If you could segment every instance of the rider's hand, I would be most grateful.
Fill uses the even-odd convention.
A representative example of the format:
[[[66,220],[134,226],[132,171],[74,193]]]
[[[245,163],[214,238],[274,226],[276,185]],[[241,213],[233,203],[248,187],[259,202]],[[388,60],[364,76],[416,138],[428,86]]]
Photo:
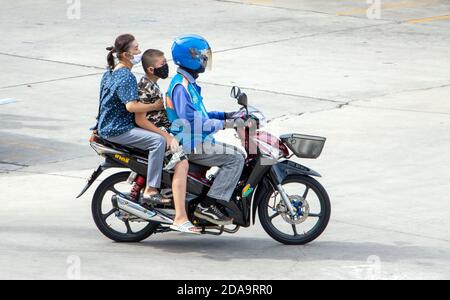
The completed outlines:
[[[168,149],[170,149],[172,153],[175,153],[181,150],[180,144],[179,144],[178,140],[171,136],[169,136],[167,140],[167,145]]]
[[[227,120],[232,119],[237,115],[238,111],[234,111],[236,112],[225,112],[225,119]]]

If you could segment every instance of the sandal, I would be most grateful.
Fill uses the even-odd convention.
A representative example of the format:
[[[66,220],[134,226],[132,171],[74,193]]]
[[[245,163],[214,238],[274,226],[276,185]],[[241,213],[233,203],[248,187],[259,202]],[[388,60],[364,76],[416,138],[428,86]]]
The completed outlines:
[[[161,194],[156,194],[154,195],[146,196],[142,196],[141,201],[144,205],[145,204],[164,205],[171,204],[173,200],[164,198],[163,197]]]
[[[199,231],[195,231],[196,229],[200,229],[192,224],[190,221],[188,221],[181,225],[178,225],[172,224],[170,227],[172,230],[184,233],[199,235],[202,233]]]

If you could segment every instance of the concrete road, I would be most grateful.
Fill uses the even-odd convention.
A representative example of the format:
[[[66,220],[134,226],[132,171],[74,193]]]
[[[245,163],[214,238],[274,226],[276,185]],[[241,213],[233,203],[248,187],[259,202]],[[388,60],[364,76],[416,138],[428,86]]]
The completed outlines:
[[[81,1],[81,8],[62,1],[35,1],[18,0],[3,2],[0,17],[0,279],[7,279],[129,279],[436,279],[450,279],[450,184],[450,14],[450,0],[382,0],[381,5],[370,8],[364,0],[277,0],[243,1],[183,0],[121,1],[111,0]],[[88,145],[89,128],[97,112],[99,81],[105,65],[106,47],[112,44],[115,36],[126,31],[135,34],[143,48],[161,48],[168,54],[173,37],[185,33],[200,33],[209,39],[214,51],[214,70],[200,78],[209,108],[230,110],[238,107],[228,96],[230,87],[239,84],[248,93],[251,104],[260,108],[273,120],[267,129],[275,133],[295,132],[327,136],[328,142],[322,156],[316,161],[300,161],[323,174],[321,181],[328,190],[333,204],[333,213],[328,230],[315,242],[303,247],[288,247],[273,241],[259,225],[222,237],[187,237],[174,233],[155,236],[140,244],[124,245],[111,242],[98,233],[90,215],[90,202],[94,188],[78,201],[74,198],[100,160]],[[225,132],[220,138],[229,139],[233,133]]]

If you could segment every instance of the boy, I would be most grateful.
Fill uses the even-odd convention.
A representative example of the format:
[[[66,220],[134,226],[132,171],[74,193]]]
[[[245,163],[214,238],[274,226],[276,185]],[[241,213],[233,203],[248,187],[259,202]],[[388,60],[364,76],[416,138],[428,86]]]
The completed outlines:
[[[187,177],[189,166],[187,159],[182,149],[180,148],[177,140],[173,139],[176,144],[170,146],[172,157],[165,169],[167,170],[174,169],[174,175],[172,183],[172,189],[176,213],[176,215],[171,229],[185,233],[200,234],[200,229],[194,226],[188,219],[185,209]],[[139,101],[145,103],[153,103],[163,101],[163,95],[158,84],[158,80],[168,78],[169,72],[169,67],[162,51],[150,49],[145,51],[142,57],[142,65],[146,74],[140,81],[138,85]],[[135,122],[139,127],[153,131],[157,127],[162,135],[169,135],[169,129],[171,126],[165,110],[159,111],[152,111],[148,113],[135,113]]]
[[[163,52],[155,49],[149,49],[143,54],[142,63],[146,75],[142,77],[138,85],[139,101],[145,104],[153,104],[160,101],[164,101],[163,95],[157,82],[160,79],[167,79],[169,75],[169,68]],[[160,111],[152,111],[147,113],[146,116],[147,120],[163,131],[168,133],[172,123],[169,120],[165,110]],[[181,147],[178,152],[168,152],[167,156],[171,155],[171,159],[163,170],[170,170],[174,168],[179,161],[187,159],[187,157]],[[145,116],[143,114],[136,115],[136,119],[141,119]]]

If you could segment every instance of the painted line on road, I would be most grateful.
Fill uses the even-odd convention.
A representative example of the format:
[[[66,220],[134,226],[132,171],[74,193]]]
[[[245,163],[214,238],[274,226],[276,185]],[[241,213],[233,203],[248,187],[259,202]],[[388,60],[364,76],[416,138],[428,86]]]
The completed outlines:
[[[347,28],[336,30],[324,32],[320,32],[303,35],[286,38],[282,39],[246,45],[231,48],[223,49],[218,50],[213,52],[214,54],[218,53],[222,53],[251,48],[270,45],[302,39],[310,38],[320,36],[328,35],[337,33],[341,33],[354,31],[361,30],[378,27],[397,24],[397,22],[395,21],[383,20],[388,22],[380,24],[375,24],[358,27],[351,28]]]
[[[21,169],[10,171],[9,173],[15,172],[16,173],[21,173],[33,175],[42,175],[49,176],[66,178],[79,180],[86,181],[87,179],[87,177],[76,176],[72,175],[68,175],[52,173],[48,173],[35,171],[28,171],[23,169],[25,168],[21,168]],[[104,180],[100,179],[98,179],[94,181],[97,182],[101,182]]]
[[[61,64],[73,66],[88,68],[105,70],[106,69],[105,67],[93,66],[75,63],[66,62],[62,61],[53,60],[49,59],[39,58],[21,55],[13,54],[8,53],[0,52],[0,55],[18,58],[33,60]]]
[[[18,101],[12,98],[6,98],[4,99],[0,99],[0,105],[3,105],[15,103]]]
[[[406,23],[411,24],[416,24],[427,23],[435,21],[444,20],[449,20],[450,18],[450,14],[446,15],[436,16],[431,17],[415,19],[410,20],[406,21]]]
[[[294,94],[269,90],[260,89],[241,86],[240,88],[243,90],[255,91],[257,92],[273,94],[283,96],[285,96],[297,98],[303,98],[311,100],[323,101],[328,102],[341,104],[345,104],[347,101],[332,99],[323,98],[310,96]],[[216,86],[231,88],[234,85],[231,85],[216,83],[204,81],[199,81],[199,83]]]
[[[241,2],[243,1],[229,0],[214,0],[214,1],[223,3],[227,3],[237,5],[252,6],[264,8],[283,10],[292,12],[292,11],[313,13],[327,15],[331,15],[330,13],[321,11],[313,10],[302,8],[289,7],[275,6],[273,1],[270,2],[272,3],[266,3],[269,2],[265,0],[263,4],[263,0],[257,1],[247,1]]]
[[[41,84],[46,83],[55,82],[64,80],[75,79],[86,77],[94,76],[103,74],[103,72],[96,72],[98,73],[94,73],[76,76],[66,77],[55,79],[48,80],[35,82],[19,84],[15,85],[0,87],[0,89],[6,89],[24,86]]]
[[[428,0],[426,1],[405,1],[397,3],[385,3],[381,5],[381,9],[384,10],[402,9],[407,8],[413,8],[421,6],[426,6],[439,3],[443,1],[441,0]],[[369,8],[369,6],[366,7],[350,9],[350,10],[339,12],[336,14],[339,16],[349,16],[353,15],[366,14]]]
[[[21,167],[29,167],[29,165],[19,163],[15,162],[1,161],[0,160],[0,164],[7,165],[9,165]]]

